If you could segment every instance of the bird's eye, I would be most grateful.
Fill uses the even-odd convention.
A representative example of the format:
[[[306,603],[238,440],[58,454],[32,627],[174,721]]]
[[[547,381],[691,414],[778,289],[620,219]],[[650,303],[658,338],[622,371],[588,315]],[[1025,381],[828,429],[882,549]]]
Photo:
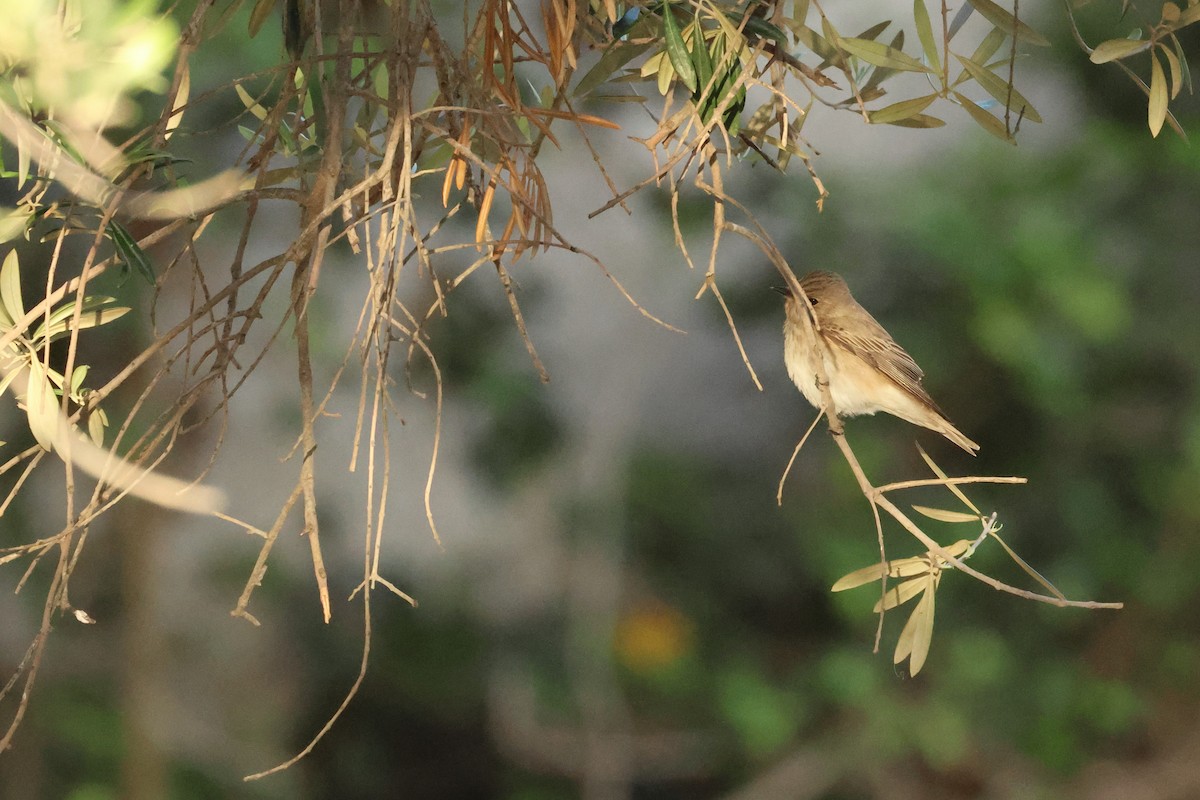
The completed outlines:
[[[810,296],[809,301],[810,299],[810,304],[814,307],[818,304],[819,300]]]

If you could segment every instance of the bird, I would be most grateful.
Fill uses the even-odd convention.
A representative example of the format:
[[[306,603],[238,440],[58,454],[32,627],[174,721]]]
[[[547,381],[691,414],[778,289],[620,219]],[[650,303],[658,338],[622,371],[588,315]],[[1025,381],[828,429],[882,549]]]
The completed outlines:
[[[832,271],[813,271],[800,278],[800,286],[808,299],[808,309],[825,343],[821,349],[831,397],[839,417],[870,415],[883,411],[914,424],[938,432],[973,456],[980,446],[960,432],[947,418],[920,383],[924,374],[915,361],[853,297],[844,279]],[[820,386],[812,335],[816,326],[807,324],[803,317],[805,303],[788,288],[775,287],[785,297],[784,360],[789,376],[809,403],[821,410],[825,404]]]

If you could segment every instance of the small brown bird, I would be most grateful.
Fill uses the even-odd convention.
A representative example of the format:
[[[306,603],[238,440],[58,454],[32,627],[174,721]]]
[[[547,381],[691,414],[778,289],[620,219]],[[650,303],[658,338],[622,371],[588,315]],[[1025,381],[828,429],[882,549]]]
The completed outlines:
[[[912,423],[935,431],[973,455],[980,447],[952,425],[921,385],[922,371],[913,359],[852,296],[845,281],[835,273],[817,270],[804,276],[799,282],[811,304],[810,309],[820,327],[820,334],[824,339],[825,369],[833,402],[841,418],[884,411]],[[784,358],[789,375],[807,400],[818,409],[824,406],[809,325],[804,324],[802,300],[785,288],[777,290],[785,295]]]

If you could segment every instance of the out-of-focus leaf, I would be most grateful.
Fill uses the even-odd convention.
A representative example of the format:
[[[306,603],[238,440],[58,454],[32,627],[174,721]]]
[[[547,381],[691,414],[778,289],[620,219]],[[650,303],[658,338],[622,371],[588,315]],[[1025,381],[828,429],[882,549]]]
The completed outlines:
[[[164,141],[169,140],[174,131],[183,120],[183,109],[187,105],[190,93],[190,69],[188,63],[185,59],[180,66],[182,73],[178,90],[172,106],[172,112],[166,123],[164,131]]]
[[[1093,63],[1100,64],[1123,58],[1150,48],[1150,42],[1123,38],[1104,41],[1097,45],[1090,55],[1090,59]]]
[[[979,516],[969,513],[945,510],[916,505],[911,507],[919,513],[934,520],[951,523],[974,522],[979,522]]]
[[[837,45],[845,51],[864,61],[873,65],[902,71],[923,72],[931,72],[930,68],[904,53],[881,43],[859,38],[840,38]]]
[[[1033,122],[1041,123],[1042,119],[1030,102],[1017,90],[993,72],[974,62],[956,54],[956,57],[975,81],[995,99]]]
[[[156,284],[156,277],[148,257],[129,232],[122,224],[114,220],[109,222],[107,229],[118,255],[127,267],[131,267],[139,273],[151,287]]]
[[[1038,46],[1049,46],[1049,42],[1046,38],[1023,22],[1015,17],[1008,11],[990,0],[968,0],[971,6],[991,23],[1009,35],[1014,35],[1019,40]]]
[[[653,44],[649,42],[636,44],[623,42],[615,42],[609,46],[599,60],[580,80],[573,91],[574,96],[578,97],[587,95],[611,79],[612,75],[630,61],[646,52]]]
[[[927,61],[934,72],[941,72],[941,67],[939,53],[933,32],[930,17],[924,0],[914,0],[914,18],[919,39]]]
[[[893,124],[899,121],[907,119],[919,114],[925,109],[937,98],[937,93],[897,102],[886,107],[868,112],[870,122],[876,124]]]
[[[85,297],[77,328],[81,330],[106,324],[122,317],[130,311],[129,307],[110,305],[115,301],[108,297]],[[44,339],[53,342],[70,332],[74,315],[74,303],[67,303],[53,311],[48,321],[41,324],[32,335],[32,340],[40,345]]]
[[[980,127],[1003,141],[1016,145],[1015,141],[1006,130],[1003,122],[982,108],[965,96],[958,92],[953,92],[954,96]]]
[[[270,14],[275,4],[276,0],[258,0],[251,12],[248,28],[249,35],[252,39],[257,35],[263,24]]]
[[[693,94],[697,89],[697,77],[686,45],[682,37],[680,29],[668,2],[664,0],[662,8],[664,46],[668,57],[677,77]]]
[[[268,115],[267,110],[260,104],[251,97],[247,90],[239,83],[234,83],[235,90],[246,109],[250,111],[253,115],[261,121],[265,121]]]
[[[8,318],[8,326],[10,327],[25,314],[21,289],[19,260],[15,248],[9,252],[0,268],[0,304]]]
[[[24,204],[10,209],[0,210],[0,243],[4,243],[23,235],[27,229],[33,217],[35,210],[34,205]]]
[[[1168,103],[1168,91],[1164,72],[1156,53],[1152,51],[1151,56],[1152,69],[1148,107],[1148,123],[1150,131],[1153,137],[1157,137],[1165,121]]]

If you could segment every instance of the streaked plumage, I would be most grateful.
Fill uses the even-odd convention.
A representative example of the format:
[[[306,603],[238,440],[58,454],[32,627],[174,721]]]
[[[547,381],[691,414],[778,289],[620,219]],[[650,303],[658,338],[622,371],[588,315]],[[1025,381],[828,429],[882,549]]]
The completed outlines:
[[[852,296],[844,280],[833,272],[816,271],[804,276],[799,283],[809,298],[827,345],[825,367],[830,383],[830,392],[840,417],[847,417],[884,411],[912,423],[935,431],[973,455],[980,447],[952,425],[920,384],[924,373],[912,358]],[[809,330],[802,317],[802,301],[783,289],[785,295],[784,356],[789,375],[813,407],[821,408],[823,403]]]

